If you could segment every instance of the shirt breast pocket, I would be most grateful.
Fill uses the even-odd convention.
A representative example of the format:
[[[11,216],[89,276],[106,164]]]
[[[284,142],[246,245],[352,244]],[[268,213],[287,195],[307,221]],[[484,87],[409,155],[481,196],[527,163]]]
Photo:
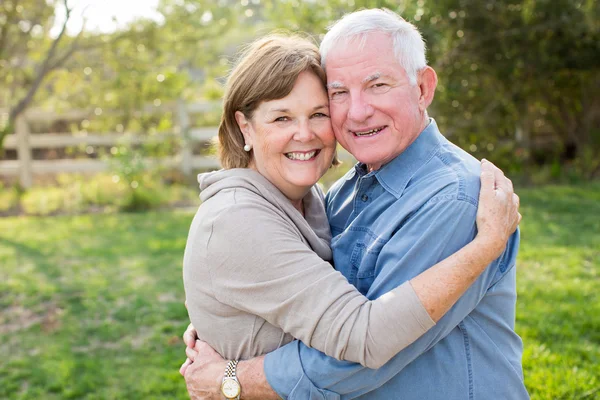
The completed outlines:
[[[355,278],[353,283],[357,288],[361,294],[366,295],[374,281],[376,276],[376,263],[383,244],[376,241],[367,244],[360,242],[356,244],[353,250],[351,258],[351,263],[354,270],[354,274]]]

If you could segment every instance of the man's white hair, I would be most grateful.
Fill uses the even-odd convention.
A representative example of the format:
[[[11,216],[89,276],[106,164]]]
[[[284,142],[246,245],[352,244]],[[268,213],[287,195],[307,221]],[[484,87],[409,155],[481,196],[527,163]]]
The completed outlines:
[[[322,67],[325,69],[328,53],[335,47],[346,43],[351,40],[360,40],[360,46],[364,46],[365,36],[371,32],[381,32],[388,33],[392,38],[395,55],[400,64],[405,70],[412,85],[417,84],[417,72],[426,66],[426,46],[421,34],[415,26],[402,18],[397,14],[386,9],[367,9],[347,14],[330,26],[320,45]]]

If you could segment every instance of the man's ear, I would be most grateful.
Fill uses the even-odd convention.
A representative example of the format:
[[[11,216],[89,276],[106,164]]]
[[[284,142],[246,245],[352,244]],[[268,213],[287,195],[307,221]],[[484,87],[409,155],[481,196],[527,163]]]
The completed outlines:
[[[243,135],[244,136],[245,144],[252,146],[252,140],[250,132],[251,130],[250,122],[246,117],[241,111],[236,111],[235,114],[235,118],[239,128]]]
[[[419,105],[420,111],[425,111],[433,101],[435,91],[437,84],[437,75],[434,69],[429,66],[427,66],[418,72],[418,85],[420,89]]]

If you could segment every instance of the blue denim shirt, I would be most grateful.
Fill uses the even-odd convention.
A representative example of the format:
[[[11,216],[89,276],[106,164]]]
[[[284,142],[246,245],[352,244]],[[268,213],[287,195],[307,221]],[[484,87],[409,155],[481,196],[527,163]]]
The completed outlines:
[[[463,399],[467,400],[517,400],[529,398],[524,385],[521,361],[523,343],[514,331],[516,292],[515,262],[519,241],[518,231],[511,238],[503,255],[492,263],[446,315],[432,329],[376,371],[353,363],[336,360],[296,340],[267,355],[265,361],[265,371],[269,384],[283,399],[343,399],[361,397],[366,399],[445,400]],[[327,212],[333,236],[332,243],[335,265],[367,298],[374,299],[415,276],[458,250],[473,239],[476,233],[475,220],[478,202],[480,166],[477,160],[448,141],[439,132],[434,120],[403,153],[377,171],[367,173],[364,165],[358,164],[336,183],[327,196]]]

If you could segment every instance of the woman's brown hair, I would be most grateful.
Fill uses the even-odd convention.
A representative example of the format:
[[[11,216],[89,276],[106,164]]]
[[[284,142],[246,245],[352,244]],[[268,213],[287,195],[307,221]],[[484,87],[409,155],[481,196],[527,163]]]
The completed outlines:
[[[315,44],[305,38],[295,35],[272,34],[255,41],[243,52],[238,63],[232,71],[227,81],[223,102],[223,111],[218,132],[219,146],[219,156],[221,164],[225,169],[248,167],[251,159],[251,153],[243,150],[245,142],[243,135],[237,123],[235,116],[236,111],[241,111],[247,119],[251,119],[254,112],[261,102],[284,98],[291,92],[299,75],[305,71],[310,71],[320,78],[326,88],[326,75],[321,66],[320,54]],[[334,158],[334,165],[338,164],[337,158]]]

